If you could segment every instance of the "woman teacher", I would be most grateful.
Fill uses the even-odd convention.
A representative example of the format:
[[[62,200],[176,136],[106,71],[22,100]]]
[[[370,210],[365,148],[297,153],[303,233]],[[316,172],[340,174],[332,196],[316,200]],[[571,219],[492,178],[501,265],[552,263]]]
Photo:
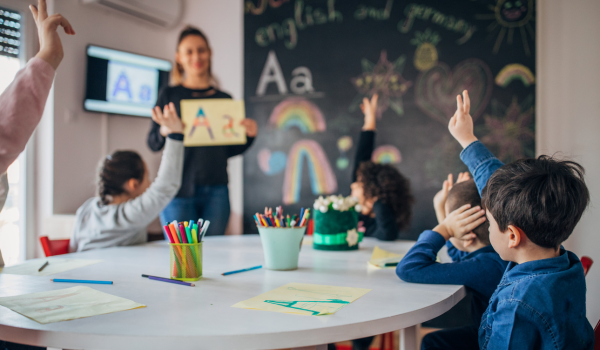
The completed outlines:
[[[254,120],[245,119],[240,123],[246,128],[247,144],[227,146],[185,147],[184,166],[181,188],[176,196],[160,215],[160,219],[163,224],[175,220],[179,222],[202,218],[211,222],[207,235],[223,235],[227,226],[230,214],[227,167],[228,158],[241,154],[250,147],[257,133],[257,125]],[[173,102],[181,119],[180,101],[188,99],[231,99],[230,95],[214,87],[211,69],[211,58],[212,54],[207,37],[198,29],[188,26],[180,33],[175,57],[176,65],[172,73],[173,86],[166,87],[159,94],[154,113],[161,113],[161,108]],[[152,151],[160,151],[164,146],[166,137],[171,132],[153,121],[148,137],[148,145]]]

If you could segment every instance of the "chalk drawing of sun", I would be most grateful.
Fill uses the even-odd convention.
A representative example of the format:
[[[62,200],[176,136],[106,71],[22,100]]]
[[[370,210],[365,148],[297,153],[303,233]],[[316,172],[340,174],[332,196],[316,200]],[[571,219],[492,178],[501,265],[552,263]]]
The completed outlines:
[[[484,14],[478,14],[474,17],[479,20],[492,20],[492,23],[487,27],[487,31],[490,33],[490,37],[497,35],[493,49],[494,54],[498,53],[506,36],[507,44],[512,45],[514,40],[515,32],[517,32],[521,39],[523,45],[524,51],[527,56],[531,56],[530,44],[528,40],[535,41],[535,33],[532,24],[535,20],[535,0],[497,0],[495,5],[488,5],[488,8],[494,13]]]

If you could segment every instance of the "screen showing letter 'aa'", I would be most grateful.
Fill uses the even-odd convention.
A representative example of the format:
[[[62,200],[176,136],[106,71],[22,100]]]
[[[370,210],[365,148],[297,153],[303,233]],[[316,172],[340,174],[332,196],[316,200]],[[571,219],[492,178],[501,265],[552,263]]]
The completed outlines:
[[[89,46],[87,50],[87,80],[86,95],[84,106],[86,110],[91,111],[134,116],[151,117],[151,109],[155,105],[160,88],[167,85],[169,73],[172,67],[169,61],[154,58],[125,52],[93,46]]]

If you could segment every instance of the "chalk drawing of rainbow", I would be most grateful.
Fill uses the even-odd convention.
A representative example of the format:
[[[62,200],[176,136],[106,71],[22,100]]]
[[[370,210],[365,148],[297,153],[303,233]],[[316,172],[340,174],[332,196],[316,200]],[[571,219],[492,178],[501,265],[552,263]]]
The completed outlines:
[[[395,146],[391,145],[384,145],[377,147],[374,151],[372,155],[372,160],[374,163],[387,164],[396,164],[400,163],[402,159],[400,151]]]
[[[337,181],[326,155],[321,146],[315,140],[300,140],[294,144],[289,152],[283,186],[283,202],[286,204],[298,203],[300,196],[304,159],[306,159],[308,166],[312,192],[314,195],[334,193],[337,189]]]
[[[507,87],[511,82],[515,80],[519,80],[523,83],[526,88],[535,82],[534,76],[530,69],[523,65],[515,63],[516,64],[510,64],[504,67],[498,74],[495,79],[496,85],[503,87]]]
[[[294,98],[288,98],[279,103],[274,109],[269,119],[269,124],[279,129],[286,130],[295,127],[299,128],[302,133],[305,134],[317,132],[321,132],[326,130],[326,124],[322,112],[314,103],[302,98],[292,97]]]

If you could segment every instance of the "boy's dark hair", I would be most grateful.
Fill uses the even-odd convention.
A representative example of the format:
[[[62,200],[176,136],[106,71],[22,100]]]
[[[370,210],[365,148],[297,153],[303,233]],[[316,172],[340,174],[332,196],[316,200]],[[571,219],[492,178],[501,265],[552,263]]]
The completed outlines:
[[[99,164],[98,174],[97,191],[102,203],[106,205],[110,204],[112,200],[112,196],[118,195],[126,192],[123,187],[126,182],[131,179],[136,179],[141,182],[144,178],[145,174],[145,166],[143,161],[139,154],[133,151],[117,151],[107,157]]]
[[[559,160],[543,155],[535,159],[521,159],[500,168],[491,176],[482,192],[482,205],[493,216],[502,232],[506,231],[509,225],[513,225],[523,230],[529,239],[538,246],[549,248],[556,248],[569,237],[581,217],[589,202],[590,196],[584,180],[584,168],[576,162]]]
[[[477,206],[481,206],[481,198],[479,194],[475,183],[473,179],[472,179],[455,184],[448,193],[446,203],[450,213],[466,204],[470,204],[472,208]],[[478,237],[480,241],[486,245],[490,245],[489,236],[489,223],[486,219],[486,221],[473,230],[473,231]]]
[[[405,228],[409,225],[412,215],[412,207],[414,199],[411,193],[409,180],[400,173],[397,169],[390,165],[373,163],[372,161],[362,162],[357,170],[357,179],[363,186],[364,195],[366,199],[377,197],[377,199],[391,208],[395,216],[397,227],[399,231]]]

